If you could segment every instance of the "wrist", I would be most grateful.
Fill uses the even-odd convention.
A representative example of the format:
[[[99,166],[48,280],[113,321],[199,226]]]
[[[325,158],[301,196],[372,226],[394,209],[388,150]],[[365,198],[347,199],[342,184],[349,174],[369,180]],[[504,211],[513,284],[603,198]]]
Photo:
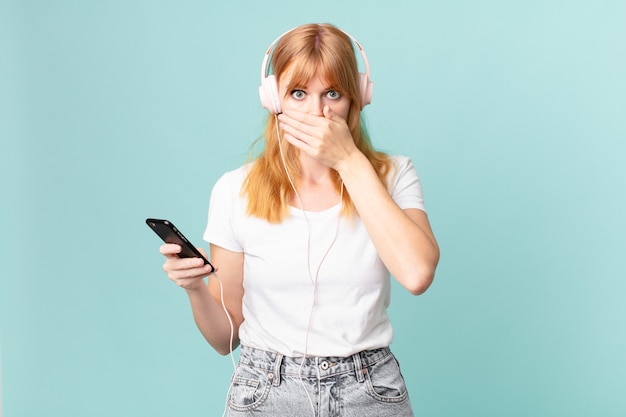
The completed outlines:
[[[359,172],[362,168],[363,163],[369,164],[369,162],[363,153],[358,151],[352,153],[346,158],[337,166],[336,170],[342,178],[348,177],[354,173]]]

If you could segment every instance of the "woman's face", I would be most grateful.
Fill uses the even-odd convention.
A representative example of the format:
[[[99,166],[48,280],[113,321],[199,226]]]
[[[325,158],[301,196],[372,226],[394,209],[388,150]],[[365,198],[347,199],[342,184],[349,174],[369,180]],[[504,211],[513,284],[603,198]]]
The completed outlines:
[[[291,110],[295,110],[318,116],[323,116],[323,110],[324,106],[328,105],[332,111],[341,117],[346,121],[350,109],[351,101],[348,97],[341,95],[338,91],[331,88],[317,72],[306,85],[296,86],[290,91],[286,91],[287,86],[291,85],[291,75],[288,70],[281,78],[279,84],[279,95],[281,98],[281,105],[284,112]]]

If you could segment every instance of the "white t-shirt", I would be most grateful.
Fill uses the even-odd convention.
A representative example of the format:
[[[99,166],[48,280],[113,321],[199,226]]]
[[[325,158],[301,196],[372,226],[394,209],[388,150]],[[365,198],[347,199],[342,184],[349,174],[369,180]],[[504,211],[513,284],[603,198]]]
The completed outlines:
[[[244,321],[239,330],[240,341],[244,345],[260,349],[274,351],[293,357],[305,354],[316,356],[348,356],[359,351],[388,346],[393,338],[393,331],[386,311],[390,300],[390,278],[360,218],[348,219],[339,216],[340,205],[318,212],[303,212],[298,208],[291,207],[289,217],[279,224],[272,224],[263,219],[246,215],[246,197],[241,196],[241,187],[247,173],[245,166],[223,175],[214,186],[211,197],[207,227],[203,237],[206,241],[231,251],[244,252],[243,307]],[[395,156],[391,158],[397,171],[390,174],[388,188],[394,201],[403,209],[412,208],[424,210],[421,183],[410,158]],[[310,321],[307,344],[307,329]]]

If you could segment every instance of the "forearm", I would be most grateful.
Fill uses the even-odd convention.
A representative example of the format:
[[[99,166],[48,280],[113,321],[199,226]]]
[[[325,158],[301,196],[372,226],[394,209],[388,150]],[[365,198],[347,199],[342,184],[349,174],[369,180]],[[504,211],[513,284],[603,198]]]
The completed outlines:
[[[433,280],[435,269],[439,259],[439,249],[431,230],[425,213],[415,210],[409,215],[394,202],[383,183],[379,179],[371,164],[364,155],[359,152],[350,156],[338,169],[347,190],[382,260],[392,275],[413,294],[422,294]]]
[[[212,295],[207,285],[204,285],[196,289],[187,291],[192,310],[193,315],[196,325],[204,337],[213,348],[219,353],[223,355],[228,354],[231,350],[231,333],[233,338],[232,345],[233,350],[238,344],[238,327],[235,322],[231,317],[227,316],[221,301],[217,301]]]

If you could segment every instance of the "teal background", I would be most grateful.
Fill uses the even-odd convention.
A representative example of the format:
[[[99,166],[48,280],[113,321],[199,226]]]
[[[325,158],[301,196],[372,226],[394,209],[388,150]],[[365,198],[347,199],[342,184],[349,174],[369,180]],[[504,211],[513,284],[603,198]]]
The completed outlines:
[[[417,299],[395,286],[391,313],[397,334],[393,348],[400,359],[416,411],[419,416],[626,416],[625,188],[626,124],[626,4],[622,1],[399,1],[372,2],[328,0],[306,3],[287,1],[5,1],[0,1],[0,130],[1,146],[0,333],[2,406],[5,417],[76,416],[221,416],[232,364],[211,350],[194,326],[185,294],[166,279],[161,269],[158,238],[143,224],[145,217],[169,217],[194,241],[201,245],[210,189],[221,173],[244,163],[250,143],[260,134],[266,115],[258,101],[260,66],[265,48],[283,31],[306,22],[332,22],[355,36],[366,48],[375,85],[373,102],[365,112],[374,143],[383,150],[412,156],[422,177],[430,219],[443,253],[434,285]]]

